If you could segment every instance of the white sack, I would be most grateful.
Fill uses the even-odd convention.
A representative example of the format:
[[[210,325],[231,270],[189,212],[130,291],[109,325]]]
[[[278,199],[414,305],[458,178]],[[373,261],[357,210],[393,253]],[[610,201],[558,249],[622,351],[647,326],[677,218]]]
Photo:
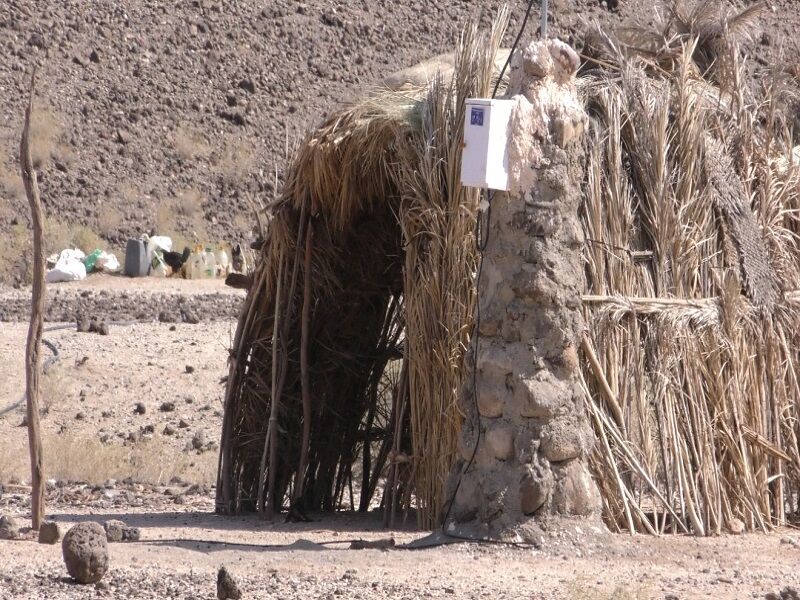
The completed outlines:
[[[121,266],[117,258],[113,253],[101,252],[95,264],[95,269],[107,273],[115,273],[120,271]]]
[[[83,252],[77,249],[66,249],[61,252],[54,268],[46,273],[45,279],[47,283],[75,281],[85,279],[87,275],[85,266],[83,262],[85,255]]]

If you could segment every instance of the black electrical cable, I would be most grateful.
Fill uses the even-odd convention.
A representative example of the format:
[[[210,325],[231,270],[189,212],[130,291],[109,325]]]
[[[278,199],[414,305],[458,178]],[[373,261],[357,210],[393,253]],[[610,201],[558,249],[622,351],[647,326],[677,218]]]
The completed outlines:
[[[42,371],[45,375],[51,367],[60,359],[60,352],[58,346],[52,341],[43,338],[40,342],[50,350],[52,355],[43,362]],[[0,417],[15,410],[25,402],[27,394],[23,394],[20,400],[0,409]],[[42,332],[46,333],[66,329],[76,328],[76,323],[67,324],[53,325],[44,328]],[[126,326],[138,323],[138,321],[112,321],[108,323],[117,326]]]
[[[444,535],[466,541],[489,542],[489,540],[459,536],[447,532],[446,528],[457,493],[459,491],[463,476],[473,465],[480,443],[482,433],[479,409],[477,385],[477,363],[480,332],[480,302],[479,297],[476,301],[476,315],[474,329],[474,347],[472,359],[472,394],[474,406],[476,437],[470,458],[460,474],[443,519],[441,530]],[[480,214],[476,217],[475,241],[479,256],[478,268],[476,278],[476,294],[479,292],[484,258],[484,252],[489,240],[489,227],[491,220],[492,199],[495,193],[485,189],[488,205],[486,209],[485,225],[481,226],[481,219]],[[501,70],[492,93],[492,99],[495,98],[504,74],[523,35],[535,0],[529,0],[525,14],[521,25],[510,49],[509,54]]]
[[[535,0],[529,0],[525,15],[517,35],[512,45],[508,56],[500,72],[494,87],[492,95],[492,99],[495,98],[502,80],[503,76],[511,61],[513,55],[520,41],[528,22],[533,5]]]

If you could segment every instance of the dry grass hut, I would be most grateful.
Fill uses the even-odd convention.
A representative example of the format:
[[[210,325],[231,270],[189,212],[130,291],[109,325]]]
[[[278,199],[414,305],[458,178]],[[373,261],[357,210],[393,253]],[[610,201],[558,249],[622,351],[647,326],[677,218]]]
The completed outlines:
[[[797,372],[800,323],[800,172],[791,160],[791,136],[781,120],[779,79],[755,93],[739,60],[737,37],[756,12],[726,13],[715,3],[701,2],[690,9],[676,3],[662,29],[588,37],[581,86],[593,121],[583,207],[586,289],[584,308],[589,326],[583,342],[584,379],[597,440],[592,466],[603,496],[605,521],[615,530],[712,534],[739,518],[749,528],[766,530],[789,519],[800,493],[800,386]],[[302,517],[304,510],[382,506],[388,519],[414,508],[420,528],[440,525],[447,473],[455,455],[461,419],[455,400],[470,366],[463,363],[473,317],[478,193],[459,186],[463,99],[491,95],[496,54],[508,21],[503,12],[489,33],[467,26],[458,50],[452,79],[435,78],[425,89],[377,93],[331,117],[304,140],[288,169],[282,194],[266,210],[263,245],[231,351],[217,490],[219,512],[291,510],[290,517]]]

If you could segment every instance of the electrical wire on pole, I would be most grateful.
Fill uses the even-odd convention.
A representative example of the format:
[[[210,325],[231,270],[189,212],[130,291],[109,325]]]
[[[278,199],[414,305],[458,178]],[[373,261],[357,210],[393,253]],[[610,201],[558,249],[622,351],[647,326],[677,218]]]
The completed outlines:
[[[541,9],[540,38],[543,39],[547,38],[548,18],[548,0],[541,0]]]

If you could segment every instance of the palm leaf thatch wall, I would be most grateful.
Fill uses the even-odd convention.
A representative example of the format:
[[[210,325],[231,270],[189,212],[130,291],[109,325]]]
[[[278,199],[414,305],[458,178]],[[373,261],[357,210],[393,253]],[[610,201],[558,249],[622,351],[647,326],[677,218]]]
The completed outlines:
[[[336,508],[346,496],[364,511],[371,505],[380,480],[389,477],[381,500],[390,516],[416,505],[420,526],[433,527],[439,521],[446,476],[455,455],[460,418],[455,401],[472,314],[476,253],[473,236],[478,194],[459,185],[464,98],[489,95],[496,55],[508,20],[503,10],[490,32],[483,34],[471,25],[463,33],[452,79],[437,78],[425,89],[377,93],[329,119],[307,137],[290,167],[281,197],[270,207],[262,254],[239,324],[231,357],[219,470],[218,510],[225,512],[254,509],[269,515],[289,505],[299,517],[303,510]]]
[[[791,139],[776,110],[780,91],[777,79],[753,96],[739,54],[737,34],[756,13],[753,8],[741,13],[726,12],[718,3],[702,2],[689,9],[678,3],[658,36],[631,31],[616,39],[597,34],[591,53],[603,66],[588,62],[583,85],[593,124],[589,169],[582,215],[586,238],[586,314],[590,329],[584,341],[590,410],[599,439],[593,467],[604,498],[606,519],[614,528],[655,532],[688,530],[700,534],[717,533],[739,520],[749,528],[765,530],[786,520],[786,511],[796,508],[800,489],[798,347],[800,324],[800,254],[798,247],[800,196],[797,167],[782,165],[774,157],[791,153]]]
[[[673,3],[661,28],[589,35],[580,83],[592,121],[582,217],[585,237],[586,293],[583,304],[589,326],[583,340],[584,384],[598,442],[591,463],[604,500],[604,519],[613,529],[657,533],[676,530],[712,535],[739,518],[749,528],[765,530],[784,522],[797,505],[800,488],[800,384],[798,378],[800,315],[800,170],[791,160],[790,136],[781,123],[778,80],[755,95],[739,59],[738,40],[758,10],[730,13],[718,2]],[[419,526],[433,528],[441,522],[445,479],[454,457],[461,418],[454,401],[468,369],[463,360],[471,326],[477,258],[474,231],[478,195],[458,185],[464,98],[491,93],[493,62],[508,18],[504,12],[484,37],[472,25],[464,31],[452,81],[435,78],[427,88],[400,93],[381,92],[327,120],[305,140],[288,171],[282,195],[269,209],[264,244],[231,351],[217,495],[219,511],[294,509],[383,506],[387,519],[415,507]]]

